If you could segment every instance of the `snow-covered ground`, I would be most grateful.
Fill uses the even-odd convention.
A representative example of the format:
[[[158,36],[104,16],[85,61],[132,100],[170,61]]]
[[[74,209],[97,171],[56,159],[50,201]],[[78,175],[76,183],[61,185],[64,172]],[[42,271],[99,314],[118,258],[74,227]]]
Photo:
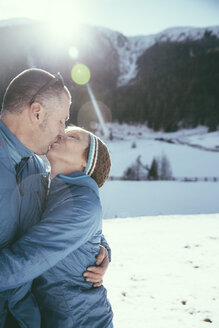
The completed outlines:
[[[165,154],[169,160],[172,168],[173,176],[177,178],[186,177],[219,177],[219,131],[208,133],[206,127],[201,126],[195,129],[185,129],[170,133],[158,132],[148,129],[146,125],[136,126],[113,124],[109,127],[112,131],[114,138],[111,142],[107,142],[111,152],[112,162],[111,176],[121,177],[126,169],[136,160],[139,155],[141,156],[141,162],[150,166],[150,165],[154,156],[158,158]],[[173,143],[156,140],[163,138],[172,142]],[[190,146],[187,144],[196,145],[196,148]],[[212,151],[200,149],[204,147]],[[137,146],[133,149],[133,143]],[[178,144],[180,140],[182,144]]]
[[[150,166],[152,161],[153,157],[160,158],[164,153],[169,161],[171,166],[173,177],[180,178],[211,178],[212,180],[207,182],[202,181],[194,182],[172,181],[109,181],[100,189],[100,193],[102,201],[104,218],[125,217],[166,214],[188,214],[211,213],[219,213],[219,203],[218,199],[219,191],[219,131],[208,133],[208,128],[201,126],[195,129],[181,130],[173,133],[155,132],[143,125],[137,126],[121,125],[115,123],[107,127],[112,131],[113,141],[107,141],[111,153],[112,163],[111,176],[121,178],[125,170],[134,163],[140,154],[142,164]],[[213,177],[217,177],[217,181],[213,183]],[[134,142],[136,147],[132,148]]]
[[[106,275],[105,282],[115,315],[114,320],[115,328],[190,328],[219,327],[219,283],[218,279],[219,269],[218,255],[219,251],[219,214],[202,214],[206,213],[219,213],[219,181],[215,182],[147,181],[120,181],[109,181],[100,189],[104,218],[110,218],[103,221],[103,231],[112,249],[112,262]],[[110,148],[113,166],[111,176],[121,177],[125,169],[133,163],[140,154],[142,163],[150,165],[153,157],[159,158],[164,153],[169,159],[174,177],[219,177],[219,131],[208,133],[206,127],[189,130],[183,130],[173,133],[153,132],[145,126],[133,126],[114,124],[108,127],[112,130],[113,140],[107,142]],[[133,141],[137,146],[132,149]]]
[[[189,182],[167,181],[109,181],[100,189],[100,193],[103,209],[103,215],[104,219],[108,218],[123,217],[130,217],[150,215],[177,214],[188,214],[211,213],[219,213],[219,182]]]
[[[104,279],[104,283],[108,290],[108,295],[114,311],[114,328],[203,328],[208,327],[219,328],[219,263],[218,259],[219,249],[219,214],[210,215],[163,216],[104,220],[103,229],[106,237],[112,249],[112,262]]]

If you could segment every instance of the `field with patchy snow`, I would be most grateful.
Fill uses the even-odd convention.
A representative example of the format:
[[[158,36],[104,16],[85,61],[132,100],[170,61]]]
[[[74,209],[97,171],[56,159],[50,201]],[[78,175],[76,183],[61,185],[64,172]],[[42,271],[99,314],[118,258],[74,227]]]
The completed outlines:
[[[219,251],[219,214],[211,215],[163,216],[105,220],[103,228],[106,237],[112,248],[112,262],[105,277],[105,284],[114,312],[114,322],[115,328],[202,328],[208,327],[219,328],[219,283],[218,279],[219,269],[218,255]]]

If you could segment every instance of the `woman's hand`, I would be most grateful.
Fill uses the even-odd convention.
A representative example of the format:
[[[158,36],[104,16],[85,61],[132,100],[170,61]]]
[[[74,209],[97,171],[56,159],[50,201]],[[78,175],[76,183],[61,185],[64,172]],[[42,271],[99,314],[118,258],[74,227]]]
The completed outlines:
[[[82,275],[85,277],[86,277],[86,281],[91,282],[93,282],[93,286],[96,287],[98,287],[102,285],[103,281],[103,277],[108,267],[109,263],[109,259],[107,250],[104,246],[100,245],[100,251],[97,257],[96,262],[96,266],[92,266],[88,267],[86,272]]]

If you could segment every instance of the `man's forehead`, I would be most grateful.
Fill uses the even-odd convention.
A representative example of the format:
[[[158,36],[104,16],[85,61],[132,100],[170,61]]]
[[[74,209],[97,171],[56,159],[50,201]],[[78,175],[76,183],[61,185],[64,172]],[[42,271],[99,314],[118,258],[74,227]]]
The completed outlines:
[[[66,121],[69,119],[69,108],[67,108],[64,106],[60,108],[57,112],[57,114],[58,116]]]

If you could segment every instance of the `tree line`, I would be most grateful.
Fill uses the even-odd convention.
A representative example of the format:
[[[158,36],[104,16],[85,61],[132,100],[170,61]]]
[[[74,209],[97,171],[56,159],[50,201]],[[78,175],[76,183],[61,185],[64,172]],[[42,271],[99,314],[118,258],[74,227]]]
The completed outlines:
[[[219,39],[210,31],[206,31],[202,39],[198,40],[192,40],[188,39],[182,42],[173,42],[169,41],[157,43],[146,51],[138,60],[138,72],[137,76],[130,85],[119,88],[116,92],[115,113],[120,121],[133,122],[147,122],[149,126],[155,130],[174,131],[181,127],[195,127],[199,125],[207,125],[210,131],[215,131],[219,122]]]

